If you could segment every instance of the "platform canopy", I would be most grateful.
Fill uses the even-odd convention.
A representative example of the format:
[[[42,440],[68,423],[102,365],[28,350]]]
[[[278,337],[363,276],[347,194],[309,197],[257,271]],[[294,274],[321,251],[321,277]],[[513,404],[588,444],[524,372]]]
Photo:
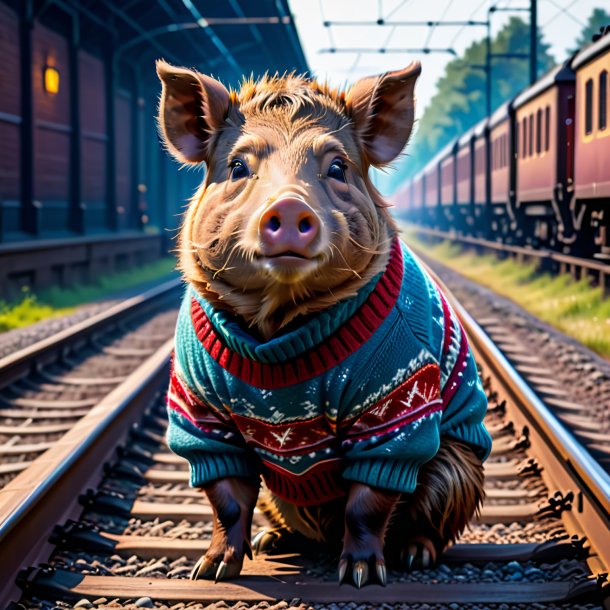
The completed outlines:
[[[60,0],[81,14],[81,41],[86,45],[103,33],[107,40],[112,40],[113,49],[121,61],[144,68],[151,65],[155,59],[162,58],[173,64],[193,67],[205,73],[211,74],[229,84],[234,84],[244,75],[290,71],[307,72],[308,67],[289,8],[287,0],[224,0],[220,2],[205,2],[201,0]],[[50,5],[59,0],[48,0]]]

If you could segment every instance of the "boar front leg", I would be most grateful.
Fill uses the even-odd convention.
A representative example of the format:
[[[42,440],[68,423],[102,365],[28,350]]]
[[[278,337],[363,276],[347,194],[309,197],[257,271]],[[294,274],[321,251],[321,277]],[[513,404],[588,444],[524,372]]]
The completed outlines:
[[[385,586],[386,582],[386,568],[383,550],[385,534],[389,519],[400,496],[398,492],[377,489],[361,483],[352,483],[349,493],[345,513],[345,529],[342,553],[339,564],[339,583],[343,582],[351,566],[351,580],[359,588],[368,582],[371,564],[374,563],[376,575],[379,582]]]
[[[225,478],[213,482],[203,487],[210,501],[213,511],[213,532],[209,549],[196,564],[191,574],[191,579],[213,579],[217,581],[238,576],[243,565],[244,555],[252,556],[250,536],[253,513],[257,500],[259,488],[259,480],[243,478]]]

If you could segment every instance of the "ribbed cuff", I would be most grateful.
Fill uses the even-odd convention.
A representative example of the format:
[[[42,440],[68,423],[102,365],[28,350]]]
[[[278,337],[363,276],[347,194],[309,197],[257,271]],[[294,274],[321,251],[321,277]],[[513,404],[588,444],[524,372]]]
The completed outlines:
[[[359,460],[349,465],[343,472],[343,478],[372,486],[404,493],[412,493],[416,487],[418,474],[421,464],[402,460],[384,459],[372,459],[370,460]]]
[[[215,480],[228,477],[257,477],[260,473],[255,464],[250,464],[246,459],[232,455],[226,454],[220,454],[214,455],[206,453],[193,452],[189,454],[183,454],[188,460],[190,464],[190,485],[193,487],[200,487]]]

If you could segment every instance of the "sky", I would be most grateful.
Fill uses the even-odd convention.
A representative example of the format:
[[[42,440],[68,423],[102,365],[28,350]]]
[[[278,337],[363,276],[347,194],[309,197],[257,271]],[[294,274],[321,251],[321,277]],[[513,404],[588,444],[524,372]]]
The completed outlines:
[[[529,1],[523,0],[289,0],[302,45],[311,70],[318,78],[325,79],[338,86],[369,75],[403,67],[415,58],[422,62],[422,73],[417,86],[417,115],[420,116],[434,94],[437,80],[442,76],[444,67],[453,57],[447,53],[381,53],[352,52],[322,53],[322,49],[375,49],[452,48],[460,55],[472,41],[485,37],[485,27],[446,26],[433,28],[425,26],[379,26],[375,23],[380,17],[387,21],[427,21],[431,20],[460,21],[470,20],[485,21],[489,7],[494,5],[502,9],[529,8]],[[595,6],[610,8],[610,0],[538,0],[538,23],[545,41],[551,44],[551,52],[558,61],[565,58]],[[492,15],[492,36],[513,16],[520,16],[525,20],[529,20],[529,13],[499,11]],[[324,27],[324,21],[367,21],[367,25],[335,25]]]

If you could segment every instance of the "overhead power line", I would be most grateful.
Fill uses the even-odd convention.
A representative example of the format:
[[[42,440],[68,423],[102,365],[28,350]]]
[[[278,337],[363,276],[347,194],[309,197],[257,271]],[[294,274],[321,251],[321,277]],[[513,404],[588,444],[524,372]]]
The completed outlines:
[[[462,21],[450,20],[446,21],[442,20],[436,20],[416,21],[412,20],[406,21],[401,21],[379,19],[375,21],[358,20],[348,21],[342,21],[327,20],[323,22],[324,27],[339,26],[366,26],[399,27],[409,27],[413,26],[417,27],[462,26],[481,26],[486,25],[487,21],[480,21],[470,20]]]
[[[345,53],[357,53],[392,54],[396,53],[403,54],[410,54],[421,53],[425,54],[438,53],[442,53],[449,54],[453,56],[458,56],[455,50],[451,48],[367,48],[362,47],[346,48],[338,48],[332,47],[330,48],[321,49],[317,52],[326,54]]]

